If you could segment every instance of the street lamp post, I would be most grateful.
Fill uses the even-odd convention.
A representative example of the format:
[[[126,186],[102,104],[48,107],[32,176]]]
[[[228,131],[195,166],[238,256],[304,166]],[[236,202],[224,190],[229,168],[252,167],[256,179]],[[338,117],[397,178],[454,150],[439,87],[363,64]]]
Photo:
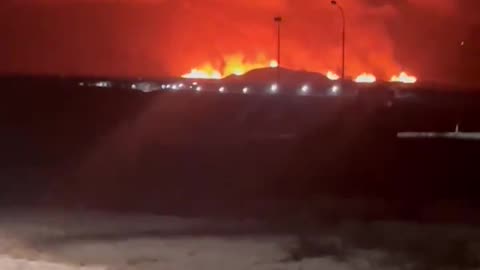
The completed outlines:
[[[282,20],[282,17],[280,16],[276,16],[278,17],[274,17],[274,21],[277,25],[277,84],[279,83],[280,77],[280,68],[281,64],[280,59],[281,61],[281,55],[280,51],[281,47],[281,37],[280,39],[281,33],[280,28]]]
[[[331,3],[332,5],[337,6],[341,14],[342,20],[342,65],[341,78],[343,82],[345,78],[345,53],[346,33],[346,27],[344,10],[343,10],[342,6],[339,5],[336,0],[332,0]]]

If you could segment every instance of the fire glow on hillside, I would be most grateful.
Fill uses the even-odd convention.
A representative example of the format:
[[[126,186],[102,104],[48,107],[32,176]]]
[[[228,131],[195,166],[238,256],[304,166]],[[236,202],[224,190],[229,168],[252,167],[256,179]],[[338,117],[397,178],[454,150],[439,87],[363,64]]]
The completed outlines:
[[[67,76],[130,77],[173,77],[182,76],[196,78],[222,78],[232,74],[242,74],[254,67],[270,67],[272,59],[276,59],[279,39],[281,61],[279,66],[292,70],[302,70],[325,74],[330,70],[350,82],[365,71],[376,76],[378,82],[396,81],[412,83],[415,79],[398,76],[402,71],[417,77],[419,81],[427,81],[438,84],[470,85],[477,89],[480,83],[478,74],[479,16],[480,0],[337,0],[334,6],[330,0],[301,0],[297,1],[279,0],[185,0],[179,1],[157,0],[109,0],[87,1],[34,0],[28,1],[1,1],[0,32],[4,38],[0,44],[1,72],[7,74],[59,74]],[[237,54],[241,64],[230,65],[225,59]],[[345,73],[342,72],[342,54],[345,46]],[[343,25],[346,29],[346,45],[342,47]],[[277,15],[283,18],[281,24],[273,20]],[[345,25],[339,8],[345,11]],[[98,14],[103,14],[106,19],[98,19]],[[62,37],[62,42],[54,42],[57,37]],[[51,48],[46,55],[45,48]],[[265,57],[257,60],[262,53]]]
[[[274,68],[278,67],[278,64],[276,60],[268,60],[262,55],[258,56],[257,58],[252,61],[247,60],[243,55],[237,54],[235,55],[227,56],[218,68],[214,68],[211,63],[207,63],[202,66],[193,69],[188,73],[182,75],[183,78],[208,79],[219,79],[227,77],[231,75],[235,75],[239,76],[244,74],[252,70],[256,69],[269,67]]]
[[[360,83],[372,83],[376,82],[376,78],[373,74],[367,73],[362,73],[361,75],[357,76],[354,80],[355,82]]]
[[[393,82],[410,83],[414,83],[418,80],[417,79],[415,76],[411,76],[404,72],[402,72],[397,76],[395,75],[391,77],[390,81]]]
[[[276,60],[269,60],[262,55],[257,56],[257,58],[253,60],[249,60],[239,53],[234,55],[226,56],[220,64],[214,66],[212,63],[208,62],[198,67],[192,68],[190,72],[182,75],[181,78],[198,79],[221,79],[233,75],[240,76],[252,70],[262,68],[277,68],[278,64]],[[390,79],[391,82],[409,83],[413,83],[417,82],[417,78],[402,71],[399,75],[393,75]],[[358,83],[376,83],[377,77],[373,74],[364,72],[354,78],[354,81]],[[324,75],[331,80],[339,80],[340,76],[334,72],[328,70]]]
[[[329,71],[326,73],[326,77],[331,80],[337,80],[341,77],[335,73],[331,71]]]

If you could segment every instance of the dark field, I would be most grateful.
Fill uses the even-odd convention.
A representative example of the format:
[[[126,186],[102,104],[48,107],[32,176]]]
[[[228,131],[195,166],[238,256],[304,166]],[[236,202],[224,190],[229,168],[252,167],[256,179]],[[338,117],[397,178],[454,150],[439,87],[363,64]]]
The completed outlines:
[[[380,95],[373,94],[360,97],[317,97],[282,95],[275,96],[178,93],[145,93],[114,89],[96,89],[80,88],[67,81],[3,79],[0,111],[1,181],[0,200],[4,206],[21,205],[74,209],[82,208],[153,212],[163,214],[191,215],[262,216],[315,215],[333,220],[359,218],[368,220],[391,219],[478,223],[475,212],[480,206],[478,191],[480,175],[477,159],[480,148],[480,141],[440,140],[397,140],[397,131],[453,131],[459,122],[463,130],[480,130],[480,95],[472,94],[423,93],[408,99],[393,99],[391,105]]]

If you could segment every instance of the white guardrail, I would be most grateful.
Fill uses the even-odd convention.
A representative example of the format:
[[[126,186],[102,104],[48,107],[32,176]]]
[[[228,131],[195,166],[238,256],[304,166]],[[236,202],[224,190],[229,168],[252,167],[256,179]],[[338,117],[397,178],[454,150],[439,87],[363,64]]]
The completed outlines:
[[[401,132],[397,133],[397,138],[404,139],[413,139],[422,138],[427,139],[432,138],[430,139],[439,138],[445,139],[468,140],[480,140],[480,132]]]

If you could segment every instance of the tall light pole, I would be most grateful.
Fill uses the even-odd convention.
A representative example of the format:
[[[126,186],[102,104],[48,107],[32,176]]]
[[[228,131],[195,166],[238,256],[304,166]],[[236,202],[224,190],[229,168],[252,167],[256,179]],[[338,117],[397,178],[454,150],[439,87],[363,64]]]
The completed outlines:
[[[342,6],[339,5],[336,0],[332,0],[331,3],[332,5],[336,6],[339,10],[341,14],[342,20],[342,65],[341,78],[343,82],[345,78],[345,53],[346,33],[346,27],[344,10],[343,10]]]
[[[281,47],[281,33],[280,28],[282,20],[282,17],[280,16],[276,16],[278,17],[274,17],[274,22],[276,23],[277,27],[277,84],[279,83],[280,77],[280,68],[281,64],[280,59],[281,61],[281,55],[280,51]]]

